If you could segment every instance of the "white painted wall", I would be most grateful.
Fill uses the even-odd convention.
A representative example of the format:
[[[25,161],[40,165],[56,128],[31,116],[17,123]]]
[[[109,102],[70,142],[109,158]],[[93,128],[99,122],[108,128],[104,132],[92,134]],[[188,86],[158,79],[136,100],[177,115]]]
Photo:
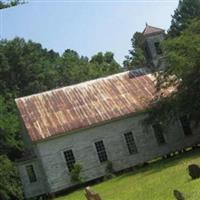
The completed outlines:
[[[178,122],[170,126],[164,133],[166,144],[162,145],[158,145],[151,126],[146,128],[142,123],[143,121],[144,115],[139,115],[137,116],[123,119],[99,126],[64,135],[45,141],[36,144],[36,150],[39,161],[44,170],[44,174],[41,174],[41,178],[46,178],[45,188],[43,188],[45,192],[55,192],[69,187],[73,185],[71,181],[63,153],[65,150],[72,149],[77,163],[81,164],[83,168],[82,175],[85,181],[88,181],[105,175],[105,171],[106,163],[100,163],[98,157],[94,144],[96,141],[103,140],[109,160],[112,161],[114,169],[117,171],[145,162],[159,156],[165,155],[169,153],[191,145],[200,141],[200,135],[197,130],[192,136],[184,136],[180,123]],[[133,131],[134,138],[139,152],[130,156],[128,150],[123,133]],[[26,185],[25,189],[30,193],[30,189]],[[26,177],[25,176],[21,176],[22,180]],[[33,197],[35,192],[34,190]]]

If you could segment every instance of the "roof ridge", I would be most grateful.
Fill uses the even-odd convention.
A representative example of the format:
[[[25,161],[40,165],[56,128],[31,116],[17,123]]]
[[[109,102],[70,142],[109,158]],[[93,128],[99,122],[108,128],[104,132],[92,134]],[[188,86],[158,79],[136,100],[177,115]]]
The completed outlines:
[[[40,92],[33,94],[29,95],[16,98],[15,97],[15,102],[21,99],[30,98],[34,96],[38,96],[38,95],[50,93],[50,92],[60,90],[67,88],[71,88],[83,85],[89,84],[93,82],[97,82],[105,79],[109,79],[115,76],[117,77],[117,76],[131,72],[131,70],[128,70],[128,71],[116,73],[116,74],[109,75],[107,76],[101,77],[94,79],[89,80],[82,82],[74,84],[61,87],[53,89],[48,90],[46,91]]]
[[[153,26],[146,24],[146,26],[142,33],[145,35],[152,34],[153,33],[166,31],[164,29]]]

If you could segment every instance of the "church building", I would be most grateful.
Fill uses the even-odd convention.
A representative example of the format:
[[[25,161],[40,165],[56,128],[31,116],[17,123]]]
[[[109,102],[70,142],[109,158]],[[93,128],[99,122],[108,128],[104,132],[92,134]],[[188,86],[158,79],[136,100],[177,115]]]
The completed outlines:
[[[187,147],[194,145],[200,141],[200,136],[192,124],[188,122],[186,117],[181,118],[164,129],[161,124],[155,124],[144,126],[144,120],[147,115],[146,110],[156,95],[155,78],[150,69],[142,69],[138,70],[128,71],[97,79],[24,97],[16,99],[16,103],[21,117],[23,139],[28,153],[17,163],[21,180],[23,185],[25,197],[29,198],[51,193],[56,193],[78,184],[72,181],[70,173],[73,169],[75,163],[82,166],[81,177],[86,182],[105,176],[108,161],[112,163],[114,171],[120,171]],[[145,49],[148,60],[156,67],[162,57],[162,52],[158,44],[164,39],[164,30],[147,25],[143,33],[145,40]]]

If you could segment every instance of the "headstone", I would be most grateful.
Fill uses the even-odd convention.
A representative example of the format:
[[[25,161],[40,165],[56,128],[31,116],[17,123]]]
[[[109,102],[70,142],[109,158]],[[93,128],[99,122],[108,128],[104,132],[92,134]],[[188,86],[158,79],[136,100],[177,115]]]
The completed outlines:
[[[86,187],[85,190],[85,195],[87,199],[88,200],[102,200],[99,194],[93,191],[92,192],[90,187]]]
[[[178,200],[185,200],[184,196],[183,195],[180,191],[176,190],[173,191],[174,197]]]

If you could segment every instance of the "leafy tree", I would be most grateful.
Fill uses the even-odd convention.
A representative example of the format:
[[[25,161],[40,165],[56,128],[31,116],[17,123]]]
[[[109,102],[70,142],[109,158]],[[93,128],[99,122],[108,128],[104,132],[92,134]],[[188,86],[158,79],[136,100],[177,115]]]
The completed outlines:
[[[0,194],[0,199],[3,200],[11,200],[11,199],[15,200],[19,200],[23,199],[23,195],[22,193],[21,186],[17,172],[16,168],[12,162],[10,161],[6,155],[0,155]]]
[[[0,46],[0,56],[2,57],[2,61],[0,61],[0,79],[2,84],[0,86],[1,91],[6,92],[14,92],[18,96],[22,96],[42,91],[53,88],[57,86],[57,80],[58,76],[57,72],[55,68],[57,67],[56,63],[59,58],[59,55],[51,50],[49,53],[46,49],[42,49],[42,47],[40,44],[29,41],[27,42],[23,39],[19,38],[15,38],[14,40],[9,41],[5,40],[1,41]]]
[[[72,50],[68,49],[63,54],[60,59],[60,66],[58,70],[60,79],[59,80],[59,85],[69,85],[97,78],[103,76],[109,75],[115,73],[120,72],[121,68],[119,64],[114,60],[114,56],[112,52],[107,52],[104,54],[100,52],[93,56],[92,57],[90,61],[87,57],[79,56],[80,55],[76,52]]]
[[[91,57],[90,64],[92,64],[96,69],[96,73],[95,77],[98,78],[96,77],[106,76],[112,74],[117,73],[121,71],[121,67],[116,61],[114,58],[114,54],[111,52],[107,52],[104,54],[103,55],[102,51]]]
[[[0,177],[2,185],[0,187],[0,199],[21,199],[20,195],[21,193],[20,185],[17,180],[16,176],[17,176],[15,169],[12,163],[16,158],[20,157],[23,147],[21,138],[19,121],[14,100],[17,97],[37,92],[56,87],[57,85],[57,73],[56,69],[58,66],[56,65],[59,54],[42,48],[41,44],[34,43],[31,41],[25,42],[25,40],[16,37],[15,39],[10,41],[4,40],[0,41],[0,89],[1,93],[0,100],[0,158],[4,161],[0,161]],[[5,170],[7,167],[9,171]]]
[[[60,67],[58,68],[59,74],[59,85],[64,86],[73,84],[84,81],[88,79],[90,79],[90,77],[88,77],[88,58],[86,57],[80,57],[77,52],[73,50],[67,49],[63,54],[60,59]]]
[[[0,155],[5,154],[7,154],[10,158],[14,160],[16,158],[20,156],[20,151],[22,148],[22,144],[20,139],[20,135],[18,134],[19,126],[19,121],[17,117],[15,111],[10,108],[14,107],[14,102],[6,102],[6,100],[4,97],[0,96]]]
[[[0,199],[20,199],[21,191],[14,165],[11,163],[20,156],[23,150],[22,140],[21,138],[19,120],[14,100],[15,98],[55,88],[57,87],[70,85],[76,83],[119,72],[121,69],[120,65],[115,61],[113,53],[107,52],[101,55],[100,53],[92,57],[90,61],[87,57],[81,56],[75,51],[68,49],[64,52],[62,56],[52,50],[48,50],[42,47],[41,44],[30,41],[26,41],[21,38],[16,38],[12,40],[1,40],[0,43],[0,106],[0,177],[1,181],[0,185]],[[5,170],[6,167],[9,171],[9,172]]]
[[[16,171],[16,169],[14,165],[11,161],[10,159],[14,160],[15,159],[21,155],[22,146],[22,142],[18,131],[19,129],[19,122],[18,118],[16,114],[11,108],[15,108],[13,104],[15,102],[8,100],[7,102],[4,97],[0,96],[0,181],[0,199],[4,200],[17,199],[22,199],[22,191],[18,175]]]
[[[172,17],[171,25],[170,27],[168,36],[173,37],[179,36],[184,29],[190,24],[190,20],[191,20],[198,17],[199,19],[200,17],[200,1],[198,0],[180,0],[179,3],[178,7],[175,11],[173,16]]]
[[[185,29],[179,37],[172,38],[168,38],[163,44],[165,54],[166,58],[166,70],[160,73],[158,77],[158,90],[161,91],[167,87],[176,87],[176,89],[172,95],[163,98],[163,92],[158,98],[159,101],[150,109],[150,118],[159,120],[168,121],[177,118],[182,115],[188,115],[192,119],[198,123],[200,116],[200,101],[199,103],[200,95],[200,60],[199,56],[200,52],[200,20],[198,19],[191,22],[187,29]]]
[[[0,1],[0,9],[2,9],[14,6],[25,3],[25,1],[19,0],[11,0],[6,2],[4,1]]]
[[[147,62],[145,57],[144,44],[144,37],[142,33],[138,32],[136,32],[133,36],[131,40],[132,45],[132,49],[128,51],[130,55],[126,56],[124,61],[123,64],[126,69],[139,68],[143,67],[147,65]]]

